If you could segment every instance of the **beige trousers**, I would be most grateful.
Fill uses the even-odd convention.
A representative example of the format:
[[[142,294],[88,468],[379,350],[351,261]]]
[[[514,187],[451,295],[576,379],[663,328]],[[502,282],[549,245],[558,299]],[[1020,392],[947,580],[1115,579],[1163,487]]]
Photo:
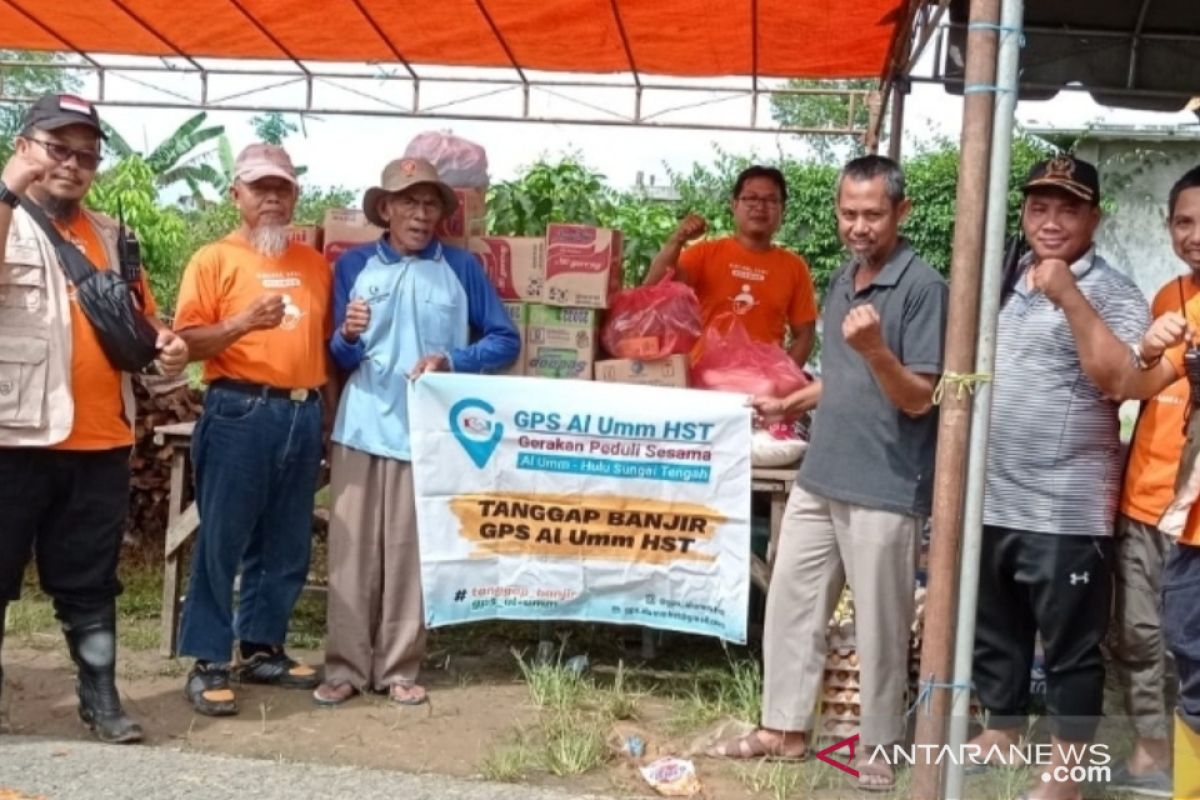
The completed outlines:
[[[849,583],[854,597],[856,642],[860,673],[861,742],[864,746],[887,745],[902,740],[905,726],[905,696],[908,685],[908,651],[913,612],[915,575],[921,519],[915,517],[860,507],[824,498],[795,485],[788,499],[768,592],[764,641],[765,683],[762,726],[787,731],[806,731],[812,729],[822,688],[827,646],[826,629],[845,583]]]
[[[425,648],[419,550],[411,463],[373,455],[334,444],[331,459],[331,513],[328,556],[329,588],[325,672],[327,682],[347,682],[360,689],[385,690],[394,683],[416,681]]]

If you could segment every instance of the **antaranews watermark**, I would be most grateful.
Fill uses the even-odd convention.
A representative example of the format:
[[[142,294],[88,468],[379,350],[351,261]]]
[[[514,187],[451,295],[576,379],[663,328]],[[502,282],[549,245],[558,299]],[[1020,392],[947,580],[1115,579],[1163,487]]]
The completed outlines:
[[[1113,761],[1109,745],[1104,743],[1080,744],[1034,743],[1023,745],[983,747],[979,745],[965,744],[961,746],[916,744],[877,745],[865,749],[864,757],[856,762],[855,758],[860,736],[856,734],[816,753],[817,758],[834,767],[857,777],[856,763],[883,764],[893,768],[923,765],[975,767],[985,764],[1002,764],[1013,767],[1042,768],[1042,781],[1106,784],[1110,781]],[[841,758],[838,751],[845,751],[845,757]]]

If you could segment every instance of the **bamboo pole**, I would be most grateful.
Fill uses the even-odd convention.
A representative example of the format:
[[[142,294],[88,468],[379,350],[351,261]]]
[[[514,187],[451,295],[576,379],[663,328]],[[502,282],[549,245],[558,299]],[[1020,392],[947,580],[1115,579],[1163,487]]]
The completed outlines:
[[[974,372],[981,264],[982,260],[997,56],[997,27],[1000,14],[1000,0],[971,0],[964,82],[963,117],[943,376],[968,375]],[[972,397],[952,382],[944,384],[940,412],[932,517],[932,534],[919,680],[920,700],[917,706],[915,741],[918,753],[935,753],[945,746],[951,697],[948,687],[951,682],[958,570]],[[927,754],[914,765],[910,796],[915,800],[934,800],[943,796],[943,772],[937,758]]]

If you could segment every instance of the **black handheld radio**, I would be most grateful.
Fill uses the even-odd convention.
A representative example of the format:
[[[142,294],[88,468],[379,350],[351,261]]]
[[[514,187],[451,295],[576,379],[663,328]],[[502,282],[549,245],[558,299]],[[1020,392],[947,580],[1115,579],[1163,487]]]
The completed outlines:
[[[142,267],[139,241],[133,231],[125,226],[122,206],[118,200],[118,227],[117,250],[120,274],[129,287],[139,311],[145,310],[145,299],[143,295],[141,277]]]

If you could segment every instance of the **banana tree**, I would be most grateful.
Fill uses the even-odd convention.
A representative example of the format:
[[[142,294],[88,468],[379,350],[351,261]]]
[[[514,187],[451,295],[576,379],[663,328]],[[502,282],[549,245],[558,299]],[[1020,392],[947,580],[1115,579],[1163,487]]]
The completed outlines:
[[[215,152],[213,148],[199,149],[207,142],[223,137],[225,127],[220,125],[205,126],[208,114],[200,112],[187,120],[162,142],[146,154],[139,153],[112,127],[104,125],[108,137],[107,146],[120,161],[137,154],[153,172],[157,189],[164,190],[183,182],[197,205],[206,203],[202,189],[207,186],[221,192],[226,182],[221,170],[211,163]]]

